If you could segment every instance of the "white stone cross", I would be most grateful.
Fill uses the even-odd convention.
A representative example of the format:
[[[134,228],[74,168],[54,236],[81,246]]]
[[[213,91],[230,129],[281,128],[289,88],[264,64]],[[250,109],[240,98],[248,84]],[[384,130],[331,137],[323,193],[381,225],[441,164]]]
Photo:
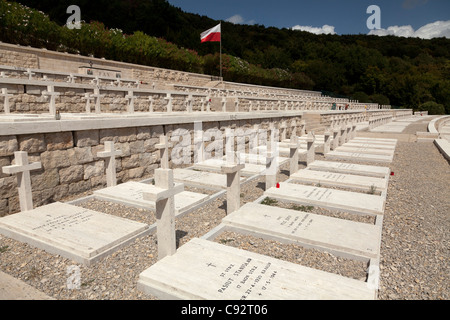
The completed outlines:
[[[98,76],[97,76],[89,82],[91,82],[91,84],[98,86],[100,85],[100,80]]]
[[[221,101],[222,105],[222,112],[226,112],[226,110],[227,98],[224,96]]]
[[[350,139],[354,139],[356,136],[356,128],[357,126],[355,122],[352,122],[352,129]]]
[[[56,115],[56,106],[55,101],[56,97],[60,95],[60,93],[59,92],[55,92],[54,86],[47,86],[47,90],[46,91],[42,91],[42,95],[45,96],[50,96],[49,111],[51,115]]]
[[[2,168],[3,173],[8,174],[17,174],[17,180],[19,196],[20,205],[21,211],[26,211],[33,210],[33,205],[31,183],[30,171],[40,169],[41,167],[41,163],[37,162],[30,164],[28,162],[28,156],[27,152],[23,151],[18,151],[14,153],[16,165],[6,166]]]
[[[169,169],[169,153],[168,148],[172,147],[172,144],[168,142],[168,139],[166,135],[161,135],[160,138],[160,143],[155,145],[155,149],[159,149],[161,162],[161,168],[164,169]]]
[[[298,167],[299,156],[298,149],[298,138],[294,132],[291,136],[289,145],[290,151],[290,176],[297,172],[299,170]]]
[[[75,83],[75,79],[78,77],[75,77],[72,73],[67,77],[68,81],[66,82],[71,83]]]
[[[30,68],[28,68],[26,72],[23,73],[26,75],[28,75],[28,79],[31,80],[32,80],[32,76],[36,74],[32,72]]]
[[[115,150],[113,141],[105,141],[104,146],[105,144],[105,151],[101,152],[98,152],[97,155],[100,158],[105,158],[106,166],[106,172],[107,186],[110,187],[115,186],[117,185],[116,172],[116,167],[115,158],[116,156],[120,156],[122,154],[122,150]]]
[[[307,166],[313,162],[314,162],[315,158],[315,141],[316,139],[313,131],[310,131],[308,135],[306,140],[307,142]]]
[[[1,72],[0,73],[0,78],[8,78],[8,75],[7,77],[4,71],[3,71]]]
[[[230,164],[235,162],[234,145],[234,134],[232,129],[228,128],[226,128],[225,131],[225,139],[226,137],[225,150],[226,162]]]
[[[239,100],[236,96],[234,103],[235,103],[235,112],[239,112]]]
[[[101,112],[101,103],[100,99],[104,97],[106,95],[102,95],[100,94],[100,90],[99,88],[95,88],[94,90],[94,94],[91,95],[91,97],[95,98],[95,112],[96,114],[100,114]]]
[[[276,153],[271,152],[267,152],[266,155],[266,161],[265,180],[266,184],[265,186],[265,190],[267,190],[275,186],[276,185],[277,169],[277,161],[275,156],[273,155]]]
[[[297,123],[295,119],[294,118],[291,122],[291,136],[293,135],[297,135]]]
[[[176,249],[175,216],[175,210],[174,195],[184,191],[184,185],[180,184],[174,185],[173,170],[169,169],[156,169],[154,177],[155,179],[155,186],[151,186],[151,190],[143,193],[143,199],[146,200],[155,202],[156,214],[158,254],[158,260],[160,260],[167,256],[175,255]]]
[[[300,136],[302,136],[306,134],[306,122],[307,121],[303,120],[301,122],[300,120],[300,125],[301,129]]]
[[[2,88],[0,96],[4,97],[4,112],[5,114],[9,114],[10,113],[10,109],[9,98],[13,96],[12,94],[8,94],[7,92],[7,88]]]
[[[340,128],[340,133],[341,131],[339,145],[341,145],[345,143],[346,141],[346,133],[347,129],[345,124],[342,124]]]
[[[93,101],[94,97],[89,93],[85,93],[85,94],[84,98],[81,99],[86,100],[86,113],[90,113],[91,111],[91,109],[90,104],[92,99]]]
[[[287,126],[286,121],[282,121],[280,127],[281,137],[281,141],[285,140],[286,138],[287,130]]]
[[[153,113],[154,111],[154,100],[153,96],[150,96],[149,99],[149,112]]]
[[[187,96],[186,99],[185,104],[186,102],[186,110],[188,113],[192,113],[193,109],[192,107],[193,105],[193,97],[191,94]]]
[[[340,129],[338,127],[334,127],[333,130],[333,140],[331,146],[331,150],[335,150],[339,145],[340,137]]]
[[[331,137],[333,133],[328,129],[324,131],[324,146],[323,153],[324,155],[330,152],[331,142]]]
[[[221,167],[221,172],[227,175],[227,214],[231,214],[232,212],[237,211],[240,207],[240,172],[245,166],[245,164],[235,163],[227,163]]]
[[[167,96],[163,99],[167,100],[167,113],[172,113],[172,101],[173,99],[170,93],[167,93]]]
[[[211,97],[209,96],[207,96],[206,101],[206,110],[207,112],[211,112]]]
[[[201,108],[201,112],[204,112],[205,110],[205,98],[201,98],[200,103]]]
[[[199,163],[204,161],[205,159],[205,143],[204,145],[205,139],[204,134],[202,128],[202,122],[200,121],[195,121],[194,124],[194,163]]]
[[[133,95],[133,91],[131,89],[125,97],[128,101],[127,102],[127,112],[130,113],[134,113],[135,109],[134,108],[134,101],[136,97],[136,96]]]

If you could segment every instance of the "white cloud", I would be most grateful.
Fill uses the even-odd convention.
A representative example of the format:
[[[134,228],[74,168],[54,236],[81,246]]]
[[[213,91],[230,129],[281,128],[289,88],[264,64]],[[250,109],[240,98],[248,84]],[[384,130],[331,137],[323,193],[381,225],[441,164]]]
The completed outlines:
[[[251,25],[255,24],[255,20],[253,20],[245,21],[245,20],[241,15],[237,14],[233,16],[225,20],[225,21],[230,22],[234,24],[244,24]]]
[[[404,37],[416,37],[424,39],[430,39],[438,37],[443,37],[450,38],[450,20],[446,21],[437,21],[433,23],[428,24],[422,27],[415,31],[410,25],[402,26],[391,26],[386,29],[371,30],[368,35],[374,35],[383,36],[390,35]]]
[[[316,34],[336,34],[334,26],[324,25],[321,27],[303,26],[297,25],[291,28],[293,30],[297,30],[304,31]]]

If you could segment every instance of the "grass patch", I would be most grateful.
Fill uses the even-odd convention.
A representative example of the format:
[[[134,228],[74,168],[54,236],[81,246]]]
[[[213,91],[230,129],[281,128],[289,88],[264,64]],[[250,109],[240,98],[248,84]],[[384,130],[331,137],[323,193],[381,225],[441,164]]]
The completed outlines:
[[[226,243],[232,242],[235,240],[233,239],[221,239],[220,238],[219,243],[224,244],[228,244]]]
[[[375,194],[376,190],[376,189],[375,185],[372,185],[367,193],[369,194],[373,194],[371,195]]]
[[[290,208],[297,211],[308,212],[312,211],[314,208],[314,206],[294,205]]]
[[[277,200],[267,197],[260,203],[264,205],[272,206],[276,205],[278,202]]]
[[[9,250],[9,246],[2,246],[4,247],[0,247],[0,253],[3,253]]]

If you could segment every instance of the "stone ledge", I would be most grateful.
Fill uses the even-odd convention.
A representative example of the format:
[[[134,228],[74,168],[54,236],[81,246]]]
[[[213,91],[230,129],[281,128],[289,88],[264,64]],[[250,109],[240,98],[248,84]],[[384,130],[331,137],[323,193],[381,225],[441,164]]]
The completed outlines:
[[[47,119],[30,121],[25,120],[18,122],[0,122],[0,136],[8,136],[28,134],[47,133],[107,129],[114,129],[132,127],[171,125],[193,123],[200,120],[205,122],[245,120],[303,116],[304,111],[291,111],[281,112],[277,111],[269,112],[247,113],[220,113],[216,112],[210,113],[171,113],[173,114],[161,113],[157,115],[149,113],[144,113],[129,115],[110,115],[106,114],[90,117],[86,117],[86,119],[82,119],[54,120]],[[60,118],[64,119],[66,117],[63,113]]]
[[[449,162],[450,160],[450,142],[444,139],[437,139],[433,141],[437,147],[443,155]]]

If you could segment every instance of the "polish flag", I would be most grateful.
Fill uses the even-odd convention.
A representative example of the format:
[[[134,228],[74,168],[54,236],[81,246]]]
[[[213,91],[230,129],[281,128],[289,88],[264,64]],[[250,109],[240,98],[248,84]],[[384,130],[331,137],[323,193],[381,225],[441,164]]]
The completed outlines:
[[[202,33],[201,34],[201,42],[220,42],[221,40],[221,24],[218,25]]]

